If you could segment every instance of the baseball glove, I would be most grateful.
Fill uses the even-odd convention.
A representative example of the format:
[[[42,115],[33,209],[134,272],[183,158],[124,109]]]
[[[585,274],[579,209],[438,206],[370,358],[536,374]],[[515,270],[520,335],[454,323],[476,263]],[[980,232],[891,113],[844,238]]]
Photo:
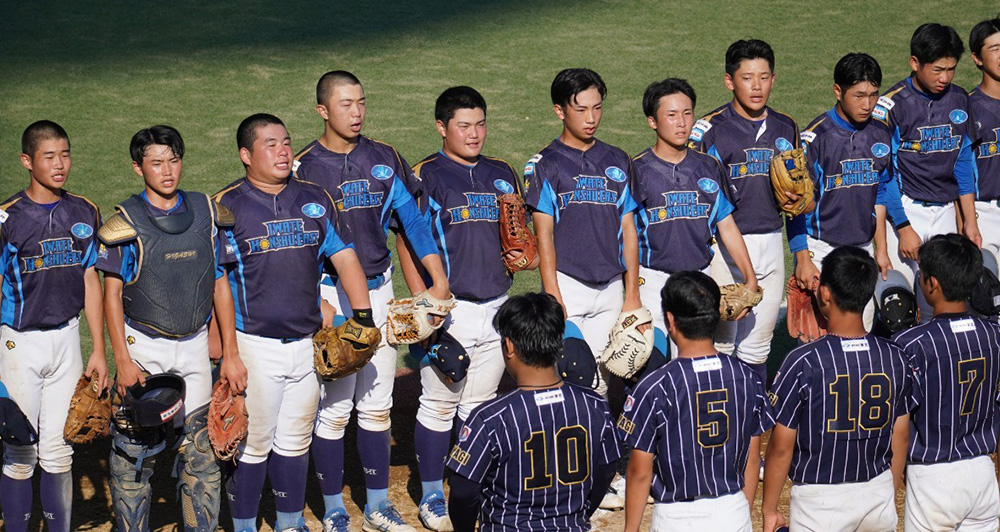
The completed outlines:
[[[770,178],[776,203],[778,208],[792,216],[798,216],[807,210],[813,202],[814,192],[814,184],[808,171],[804,150],[800,148],[779,153],[772,158],[770,169]],[[795,203],[791,203],[785,192],[789,192],[802,196]]]
[[[248,433],[248,413],[245,403],[245,394],[233,395],[228,384],[220,380],[215,383],[213,390],[208,412],[208,434],[211,445],[216,456],[223,461],[234,460],[237,454],[239,445],[246,437]]]
[[[522,271],[532,263],[537,255],[536,240],[527,225],[525,204],[521,196],[515,193],[501,195],[498,199],[499,205],[499,220],[502,257],[509,272]],[[509,260],[507,255],[512,252],[520,252],[520,256],[514,260]]]
[[[108,435],[111,417],[111,401],[109,391],[100,389],[98,380],[92,379],[87,375],[82,375],[78,381],[73,395],[71,399],[69,411],[64,428],[64,439],[72,443],[88,443],[99,435]]]
[[[325,328],[316,333],[313,338],[314,356],[314,363],[317,373],[325,380],[332,380],[351,375],[366,365],[374,355],[382,337],[378,328],[362,326],[352,318],[347,320],[338,326]]]
[[[436,327],[431,325],[430,316],[446,317],[456,305],[455,299],[453,295],[446,300],[439,299],[431,295],[428,291],[424,291],[411,298],[390,301],[386,327],[388,343],[394,345],[419,343],[429,337],[441,324]]]
[[[763,294],[762,288],[758,287],[756,291],[749,290],[745,284],[739,283],[734,283],[721,286],[720,313],[722,320],[731,321],[736,321],[738,316],[742,313],[744,309],[752,308],[761,302]]]
[[[807,343],[817,339],[826,334],[827,322],[820,312],[814,296],[811,291],[799,288],[794,275],[789,281],[786,292],[787,300],[787,324],[788,332],[791,337],[799,339],[802,343]]]
[[[611,374],[628,379],[640,371],[646,364],[653,349],[654,337],[654,330],[652,326],[652,315],[649,309],[643,306],[637,309],[620,314],[611,331],[609,342],[599,360]],[[642,325],[650,325],[645,332],[640,333],[637,328]]]

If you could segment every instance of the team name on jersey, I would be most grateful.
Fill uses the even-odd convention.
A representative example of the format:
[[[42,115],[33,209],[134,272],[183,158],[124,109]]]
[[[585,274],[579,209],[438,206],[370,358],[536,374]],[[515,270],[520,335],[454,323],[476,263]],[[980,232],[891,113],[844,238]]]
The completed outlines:
[[[337,211],[346,211],[357,208],[367,208],[378,207],[382,205],[384,192],[371,193],[369,188],[370,184],[368,180],[363,179],[361,180],[348,181],[338,185],[343,197],[336,201]]]
[[[616,204],[618,199],[618,192],[607,188],[608,177],[581,175],[574,178],[575,182],[575,189],[569,192],[558,194],[563,207],[573,204]]]
[[[22,258],[22,273],[32,273],[54,268],[75,266],[82,262],[82,252],[74,249],[72,238],[64,238],[52,239],[39,242],[41,249],[41,255]]]
[[[455,224],[473,221],[487,221],[494,222],[499,219],[499,210],[496,195],[492,193],[464,193],[467,200],[467,205],[450,208],[448,210],[451,216],[451,223]]]
[[[744,150],[746,157],[744,161],[728,165],[730,170],[729,174],[731,179],[739,179],[752,176],[769,175],[770,171],[770,164],[774,150],[769,148],[752,148]]]
[[[942,125],[919,127],[920,140],[905,140],[901,142],[900,150],[905,151],[925,153],[948,152],[956,150],[960,147],[960,136],[952,134],[952,124],[946,124]]]
[[[249,254],[256,254],[287,249],[300,248],[319,245],[319,231],[305,231],[303,219],[290,219],[263,222],[268,235],[246,239],[249,249]]]
[[[992,158],[993,157],[1000,153],[1000,147],[998,147],[998,141],[1000,141],[1000,128],[993,129],[994,140],[990,142],[982,142],[977,148],[976,156],[980,159]]]
[[[879,179],[879,173],[874,169],[874,159],[849,159],[840,161],[841,167],[841,173],[833,175],[827,176],[825,186],[825,190],[830,190],[860,186],[869,186],[877,184]]]
[[[648,208],[647,212],[650,224],[657,224],[679,219],[693,219],[708,218],[710,204],[698,202],[700,196],[697,191],[676,191],[663,193],[664,199],[663,206]]]

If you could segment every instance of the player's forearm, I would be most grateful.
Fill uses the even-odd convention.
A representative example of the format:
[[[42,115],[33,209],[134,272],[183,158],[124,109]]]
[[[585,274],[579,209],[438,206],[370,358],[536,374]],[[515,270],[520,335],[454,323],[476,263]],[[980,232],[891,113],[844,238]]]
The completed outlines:
[[[481,505],[480,485],[466,478],[456,474],[451,477],[448,508],[453,526],[454,532],[474,532]]]
[[[744,473],[745,485],[743,490],[751,508],[753,505],[759,480],[760,460],[760,437],[756,436],[751,439],[748,454],[748,461]]]
[[[749,283],[752,279],[753,285],[757,282],[751,259],[741,232],[732,217],[728,217],[718,224],[718,232],[720,239],[732,258],[737,267]]]
[[[539,269],[543,290],[561,300],[561,294],[559,289],[556,271],[556,259],[554,243],[554,234],[553,217],[536,212],[532,216],[536,232],[537,248],[540,262]]]
[[[977,224],[977,221],[975,207],[975,194],[964,194],[959,197],[959,208],[962,224],[958,227],[962,228],[966,224]]]
[[[445,272],[441,256],[435,253],[426,255],[422,257],[420,262],[429,275],[432,283],[431,287],[436,290],[442,292],[445,296],[451,293],[448,279]]]
[[[635,532],[639,530],[649,493],[652,479],[652,464],[654,455],[633,449],[630,456],[626,478],[625,525],[625,532]]]
[[[105,319],[115,361],[118,366],[131,361],[128,351],[124,328],[124,312],[122,300],[122,280],[116,276],[105,275],[104,308]]]
[[[633,214],[628,212],[622,219],[623,249],[623,256],[626,267],[626,272],[624,276],[624,290],[625,308],[631,310],[641,305],[639,293],[639,256],[637,231],[635,226]]]
[[[331,259],[348,299],[352,309],[368,309],[372,308],[370,301],[366,277],[358,258],[353,248],[346,248],[332,255]]]
[[[221,277],[216,280],[213,299],[214,309],[214,320],[218,328],[219,337],[222,345],[222,353],[224,357],[238,357],[235,323],[235,303],[227,277]]]
[[[396,248],[404,280],[411,293],[415,294],[426,290],[425,273],[423,266],[419,261],[415,260],[415,255],[409,243],[402,234],[396,234]]]
[[[100,356],[103,360],[106,356],[106,349],[104,333],[104,303],[103,290],[99,273],[92,267],[86,271],[84,276],[85,290],[85,296],[84,313],[88,322],[88,327],[91,334],[93,347],[92,356]]]
[[[765,458],[765,469],[763,491],[762,512],[769,513],[778,513],[778,501],[787,479],[794,450],[795,431],[778,424],[772,431]]]
[[[903,475],[907,459],[909,440],[909,434],[910,416],[908,414],[897,418],[894,424],[891,445],[892,453],[891,468],[894,481],[894,485],[897,490],[903,488]]]
[[[886,207],[882,205],[875,205],[875,231],[873,243],[876,250],[887,251],[887,242],[886,244],[887,232],[886,225],[887,211]]]

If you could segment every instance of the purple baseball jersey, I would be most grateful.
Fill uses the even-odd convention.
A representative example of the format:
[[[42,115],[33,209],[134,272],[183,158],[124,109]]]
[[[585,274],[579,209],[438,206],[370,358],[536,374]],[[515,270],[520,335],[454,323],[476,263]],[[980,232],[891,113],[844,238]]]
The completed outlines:
[[[901,193],[916,200],[933,204],[942,204],[954,201],[961,195],[975,193],[975,163],[972,155],[971,146],[968,96],[962,88],[952,84],[940,95],[928,95],[915,88],[911,77],[894,84],[880,99],[872,113],[873,117],[886,123],[890,130],[892,159],[894,167],[894,175],[898,182]]]
[[[353,246],[342,241],[337,232],[338,215],[330,195],[319,185],[293,179],[276,195],[262,192],[244,178],[230,184],[212,198],[234,212],[237,224],[227,233],[228,244],[226,250],[233,262],[226,267],[235,302],[236,329],[248,334],[273,338],[300,338],[315,333],[321,324],[319,283],[325,260],[342,250]]]
[[[963,314],[938,314],[930,322],[898,333],[893,340],[902,347],[914,371],[916,385],[923,400],[912,414],[909,453],[909,461],[917,463],[951,462],[989,454],[996,451],[1000,426],[1000,411],[997,404],[1000,398],[997,386],[1000,381],[1000,327],[997,323]]]
[[[770,183],[770,161],[775,154],[799,147],[799,133],[796,123],[789,116],[767,107],[766,117],[758,121],[749,120],[739,115],[733,108],[730,102],[697,121],[693,127],[689,143],[690,147],[711,155],[722,163],[732,185],[736,208],[734,219],[743,234],[759,234],[770,233],[781,229],[782,221],[777,208]]]
[[[84,273],[97,261],[98,243],[95,236],[101,220],[98,208],[84,197],[65,192],[57,203],[50,205],[36,204],[22,190],[0,204],[0,275],[2,279],[2,295],[0,301],[0,323],[17,330],[56,327],[78,315],[84,305],[85,296]]]
[[[607,282],[626,271],[622,251],[621,218],[637,208],[629,189],[629,158],[625,152],[598,140],[586,151],[577,150],[556,139],[540,152],[529,159],[524,171],[526,184],[525,201],[529,208],[554,217],[554,239],[558,271],[585,282],[598,284]]]
[[[520,179],[508,163],[498,159],[483,157],[473,166],[462,165],[439,152],[424,159],[413,168],[423,191],[418,202],[427,211],[427,216],[448,276],[451,289],[457,298],[476,301],[492,299],[507,293],[514,277],[507,270],[502,259],[498,222],[499,218],[498,196],[509,193],[521,194]]]
[[[370,277],[382,274],[392,262],[386,239],[389,228],[401,227],[419,258],[437,252],[431,233],[405,183],[414,178],[406,161],[389,145],[361,136],[358,143],[350,153],[342,154],[328,150],[316,139],[297,154],[293,166],[295,178],[317,184],[324,188],[333,199],[340,218],[340,229],[345,242],[354,244],[366,276]]]
[[[794,453],[791,464],[790,477],[794,482],[810,484],[833,484],[868,481],[889,469],[891,461],[891,438],[896,418],[909,412],[919,403],[919,394],[914,390],[912,371],[901,349],[896,344],[871,334],[850,339],[828,334],[820,339],[796,348],[787,355],[771,389],[776,422],[797,431]]]
[[[977,196],[977,200],[990,201],[1000,199],[1000,101],[984,93],[980,88],[976,87],[969,94],[969,104],[973,122],[970,128],[973,139],[973,152],[975,159],[975,179]]]
[[[729,216],[734,210],[725,193],[728,179],[720,163],[710,156],[690,149],[681,162],[676,165],[660,158],[649,148],[632,159],[632,196],[638,205],[636,223],[638,231],[640,263],[646,267],[670,273],[686,270],[701,270],[708,266],[712,257],[710,242],[715,234],[717,222]]]
[[[696,358],[676,358],[644,378],[626,400],[617,425],[626,443],[633,448],[655,455],[651,494],[657,502],[666,503],[692,500],[704,497],[717,497],[742,491],[750,440],[771,428],[774,424],[765,388],[758,375],[748,366],[737,358],[722,354]]]
[[[876,204],[885,206],[895,227],[903,227],[908,220],[903,209],[898,187],[891,174],[890,141],[889,131],[882,122],[870,120],[859,128],[842,118],[834,108],[814,120],[800,135],[811,176],[814,182],[815,211],[790,218],[786,229],[791,253],[807,249],[806,235],[836,246],[849,245],[862,246],[871,241],[875,232],[874,208]]]
[[[591,528],[587,517],[588,499],[593,483],[593,472],[597,466],[613,463],[621,457],[621,450],[606,400],[591,390],[565,383],[559,388],[534,391],[516,390],[478,406],[465,422],[446,465],[456,473],[482,486],[484,506],[479,518],[479,531],[486,532],[586,531]]]

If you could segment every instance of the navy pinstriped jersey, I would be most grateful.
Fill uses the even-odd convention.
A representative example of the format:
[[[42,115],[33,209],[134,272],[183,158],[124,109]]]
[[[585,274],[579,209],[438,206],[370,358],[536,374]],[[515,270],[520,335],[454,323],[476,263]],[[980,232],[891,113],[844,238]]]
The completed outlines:
[[[810,484],[833,484],[868,481],[889,469],[891,460],[891,438],[895,420],[913,409],[920,399],[914,390],[912,371],[901,349],[894,343],[870,334],[862,338],[846,339],[830,334],[813,342],[793,349],[784,360],[772,387],[771,396],[777,422],[798,432],[789,476],[794,482]]]
[[[636,216],[640,250],[640,263],[646,267],[670,273],[686,270],[701,270],[708,266],[712,257],[710,242],[716,231],[716,224],[730,215],[734,210],[725,193],[728,181],[719,162],[711,157],[690,149],[678,165],[661,159],[650,149],[646,149],[632,160],[632,195],[638,205]]]
[[[2,281],[2,295],[0,301],[0,323],[19,330],[57,326],[78,315],[83,307],[85,298],[84,272],[97,261],[98,244],[95,235],[101,221],[97,207],[84,197],[64,192],[61,199],[53,206],[36,204],[23,190],[0,204],[0,277]]]
[[[903,349],[914,369],[915,382],[922,395],[922,402],[912,414],[909,453],[909,461],[917,463],[951,462],[996,452],[1000,422],[1000,411],[997,406],[1000,396],[1000,325],[966,314],[942,314],[934,317],[930,322],[899,333],[893,338]]]
[[[391,264],[390,252],[385,241],[391,223],[393,228],[401,227],[419,259],[437,251],[428,227],[413,198],[404,183],[412,177],[411,169],[403,158],[389,145],[361,136],[358,143],[351,152],[344,154],[329,151],[316,139],[297,154],[293,165],[295,178],[318,184],[326,189],[334,200],[340,219],[340,229],[345,242],[354,244],[366,276],[370,277],[383,273]]]
[[[689,146],[712,156],[721,162],[734,189],[733,196],[737,210],[732,215],[743,234],[761,234],[781,230],[782,220],[776,206],[770,183],[770,164],[773,154],[799,147],[799,133],[796,123],[789,116],[769,108],[765,118],[759,121],[753,121],[738,115],[730,102],[697,121],[692,129]]]
[[[718,354],[699,358],[677,358],[645,377],[627,399],[617,425],[626,443],[634,449],[655,454],[654,473],[651,494],[658,502],[688,501],[703,497],[717,497],[738,492],[743,488],[750,439],[770,429],[774,424],[764,385],[757,374],[747,365],[734,357]]]
[[[565,383],[559,388],[535,391],[516,390],[477,407],[466,421],[446,464],[456,473],[482,485],[484,506],[479,519],[479,530],[483,532],[564,531],[585,531],[591,529],[586,514],[588,499],[593,483],[593,473],[597,466],[613,463],[620,458],[621,452],[606,400],[591,390]]]
[[[629,191],[629,158],[625,152],[598,140],[586,151],[577,150],[556,139],[540,152],[529,159],[524,171],[526,185],[525,200],[529,207],[554,218],[554,241],[557,260],[557,270],[576,279],[591,283],[605,283],[625,272],[626,268],[622,254],[621,218],[635,209],[635,203]]]
[[[508,193],[522,194],[520,179],[508,163],[498,159],[483,157],[473,166],[462,165],[438,151],[413,167],[422,189],[418,202],[428,218],[449,279],[449,286],[456,297],[471,300],[487,300],[506,294],[512,283],[513,277],[504,266],[498,228],[499,214],[498,197]]]
[[[901,193],[919,201],[935,203],[946,203],[956,200],[959,196],[976,192],[973,157],[971,149],[968,96],[962,88],[952,84],[940,95],[927,95],[915,87],[911,78],[906,78],[893,86],[879,100],[871,116],[887,123],[891,134],[891,150],[895,177],[898,181]]]
[[[875,232],[874,208],[876,204],[886,206],[888,214],[896,227],[908,220],[903,209],[897,184],[892,178],[889,131],[884,124],[876,120],[870,120],[858,128],[840,116],[834,108],[816,118],[800,135],[814,184],[815,210],[790,219],[786,227],[791,253],[807,249],[807,235],[835,246],[848,245],[863,246],[871,241]]]
[[[977,199],[986,201],[1000,199],[1000,101],[984,93],[980,88],[976,87],[969,94],[969,102],[972,119],[971,133],[973,138],[973,152],[975,159],[975,165],[977,189]]]

